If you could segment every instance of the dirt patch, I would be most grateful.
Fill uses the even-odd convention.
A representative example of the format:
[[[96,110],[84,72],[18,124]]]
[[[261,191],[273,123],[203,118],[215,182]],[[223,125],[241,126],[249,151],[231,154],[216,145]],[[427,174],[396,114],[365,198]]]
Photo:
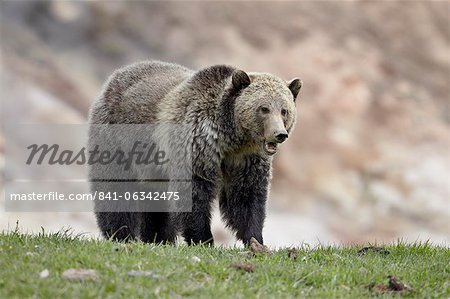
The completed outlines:
[[[246,272],[253,272],[256,266],[254,264],[248,263],[235,263],[231,265],[231,267],[237,269],[242,270]]]
[[[295,248],[290,248],[289,250],[288,248],[288,253],[287,253],[289,258],[293,260],[297,260],[298,256],[298,250]]]
[[[397,277],[390,275],[388,277],[389,280],[387,285],[381,284],[377,284],[373,283],[369,285],[369,288],[373,291],[379,293],[398,293],[400,294],[412,291],[412,288],[407,285],[399,280]]]
[[[383,247],[369,246],[365,247],[364,247],[358,251],[358,254],[361,255],[367,254],[368,252],[372,252],[383,255],[387,255],[391,253]]]

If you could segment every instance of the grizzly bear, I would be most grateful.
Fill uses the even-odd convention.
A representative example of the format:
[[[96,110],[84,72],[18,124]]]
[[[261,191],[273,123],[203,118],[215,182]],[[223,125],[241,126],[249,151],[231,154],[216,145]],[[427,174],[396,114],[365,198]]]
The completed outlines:
[[[262,233],[266,212],[266,206],[270,185],[272,160],[280,145],[288,138],[296,122],[296,99],[303,82],[296,78],[287,82],[271,74],[246,72],[228,65],[217,65],[194,71],[179,65],[156,61],[144,61],[125,67],[114,72],[105,85],[101,95],[91,108],[89,120],[90,125],[129,124],[147,124],[168,121],[192,125],[192,134],[181,134],[174,136],[167,136],[177,147],[190,152],[192,161],[192,210],[188,212],[120,212],[102,211],[97,204],[95,210],[98,226],[105,237],[121,241],[140,238],[143,242],[173,243],[178,235],[182,235],[188,244],[214,244],[210,226],[212,202],[218,198],[221,215],[226,225],[235,233],[237,238],[248,245],[252,236],[263,245]],[[92,193],[98,189],[98,183],[91,182]],[[95,141],[96,135],[91,132],[89,138],[91,144]],[[91,165],[90,173],[95,173],[95,165]]]

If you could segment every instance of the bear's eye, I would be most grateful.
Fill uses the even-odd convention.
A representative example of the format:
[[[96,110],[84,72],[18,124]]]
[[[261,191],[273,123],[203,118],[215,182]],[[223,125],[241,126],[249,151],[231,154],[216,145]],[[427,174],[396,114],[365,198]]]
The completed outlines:
[[[282,109],[281,111],[281,115],[284,116],[288,115],[287,114],[287,110],[286,109]]]
[[[260,109],[262,113],[266,114],[270,112],[270,109],[266,107],[261,107]]]

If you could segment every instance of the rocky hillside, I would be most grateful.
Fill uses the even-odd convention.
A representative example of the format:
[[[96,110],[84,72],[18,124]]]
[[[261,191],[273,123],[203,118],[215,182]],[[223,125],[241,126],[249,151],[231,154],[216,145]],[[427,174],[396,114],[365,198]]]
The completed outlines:
[[[298,105],[299,121],[295,133],[283,147],[276,159],[271,206],[268,231],[275,237],[280,230],[290,231],[288,239],[294,243],[308,235],[313,242],[315,237],[328,241],[359,242],[367,240],[390,240],[400,237],[450,242],[448,219],[450,215],[450,84],[450,31],[448,2],[322,2],[167,2],[118,1],[86,2],[18,2],[8,1],[1,4],[2,93],[4,101],[3,122],[76,123],[85,122],[88,108],[99,92],[103,81],[115,68],[138,60],[155,59],[177,62],[193,68],[219,63],[233,64],[245,70],[270,72],[287,79],[298,75],[305,82]],[[292,212],[288,218],[282,219],[287,207]],[[0,138],[0,150],[6,138]]]

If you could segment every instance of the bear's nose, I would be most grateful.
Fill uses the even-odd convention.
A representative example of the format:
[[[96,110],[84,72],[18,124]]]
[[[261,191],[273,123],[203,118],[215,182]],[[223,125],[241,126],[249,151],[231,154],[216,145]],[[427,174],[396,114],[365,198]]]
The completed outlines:
[[[278,143],[281,143],[285,141],[288,137],[288,133],[285,131],[279,131],[281,132],[276,132],[275,134],[275,138]]]

